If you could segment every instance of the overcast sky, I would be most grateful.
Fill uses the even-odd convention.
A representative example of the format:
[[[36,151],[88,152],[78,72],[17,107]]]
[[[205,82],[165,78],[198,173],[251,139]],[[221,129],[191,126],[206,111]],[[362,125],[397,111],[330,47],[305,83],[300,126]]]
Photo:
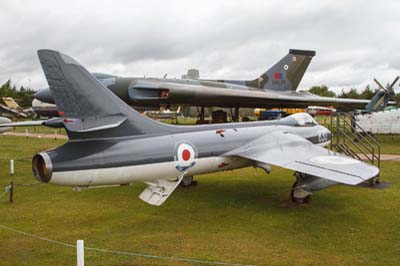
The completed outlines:
[[[190,68],[198,68],[202,78],[252,79],[258,76],[286,54],[289,48],[316,50],[317,55],[313,60],[300,85],[301,90],[316,85],[325,84],[332,88],[365,87],[375,77],[385,83],[400,75],[400,1],[381,0],[377,1],[272,1],[268,0],[252,1],[191,1],[187,0],[179,1],[72,1],[34,1],[0,0],[0,85],[10,78],[15,83],[37,89],[47,86],[46,82],[36,55],[36,50],[44,48],[59,50],[73,57],[93,72],[103,72],[123,76],[150,76],[161,77],[166,73],[171,77],[179,77]]]

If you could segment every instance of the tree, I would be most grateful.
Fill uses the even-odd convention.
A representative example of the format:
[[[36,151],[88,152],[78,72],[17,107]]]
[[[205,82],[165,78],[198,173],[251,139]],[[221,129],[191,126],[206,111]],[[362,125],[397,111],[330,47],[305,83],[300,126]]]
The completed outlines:
[[[376,90],[372,90],[368,84],[361,93],[358,92],[356,88],[352,88],[347,92],[343,91],[345,90],[343,88],[342,91],[340,95],[337,97],[341,98],[345,98],[364,99],[372,99],[376,93],[378,91]]]
[[[32,89],[21,86],[19,90],[17,90],[16,86],[12,84],[11,79],[8,79],[0,88],[0,102],[2,97],[11,97],[22,107],[30,107],[32,103],[34,91]]]
[[[311,93],[321,96],[328,97],[336,97],[336,94],[334,92],[330,91],[326,85],[323,85],[319,86],[315,86],[311,87],[308,91]]]
[[[29,88],[25,88],[22,86],[21,86],[19,91],[17,99],[19,100],[19,105],[22,107],[30,107],[32,104],[34,91],[33,90]]]
[[[11,87],[11,79],[7,80],[0,88],[0,97],[5,97],[9,94]]]
[[[395,95],[393,99],[396,103],[398,105],[400,105],[400,93],[399,93]]]
[[[372,90],[368,84],[365,89],[364,89],[360,95],[361,99],[372,99],[376,93],[378,89]]]
[[[357,90],[356,88],[352,88],[347,92],[345,92],[343,88],[342,91],[340,95],[339,94],[339,98],[347,98],[360,99],[360,95]]]

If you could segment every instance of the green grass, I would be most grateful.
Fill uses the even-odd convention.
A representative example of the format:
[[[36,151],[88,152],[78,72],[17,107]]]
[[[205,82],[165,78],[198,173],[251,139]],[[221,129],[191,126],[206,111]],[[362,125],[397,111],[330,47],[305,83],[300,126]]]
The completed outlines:
[[[400,167],[399,162],[383,162],[381,179],[394,184],[384,190],[338,186],[316,193],[309,205],[297,206],[289,202],[289,192],[294,179],[291,172],[275,167],[270,175],[248,168],[227,172],[197,176],[198,186],[184,189],[178,188],[162,207],[153,207],[142,202],[137,198],[145,185],[137,183],[132,186],[90,189],[75,193],[71,188],[49,185],[17,186],[15,190],[15,202],[10,205],[5,197],[0,199],[0,224],[37,235],[73,244],[79,239],[84,239],[86,246],[175,257],[260,265],[398,265],[400,258],[400,188],[398,178]],[[75,249],[61,246],[0,229],[0,265],[74,265],[76,261]],[[55,146],[61,145],[63,141],[0,136],[0,188],[6,186],[11,179],[18,184],[32,184],[37,182],[31,176],[30,162],[34,153]],[[91,251],[85,251],[85,265],[194,265],[186,263],[107,254]],[[9,175],[9,159],[15,159],[16,173],[12,179]],[[400,154],[400,147],[395,144],[393,151]]]
[[[38,133],[51,134],[55,134],[56,131],[58,135],[59,134],[66,135],[64,128],[57,128],[59,129],[42,126],[35,126],[25,127],[21,126],[23,127],[16,127],[11,130],[11,132],[26,132],[27,129],[29,133]]]
[[[400,135],[375,135],[376,139],[380,142],[381,146],[381,153],[386,154],[400,154]]]

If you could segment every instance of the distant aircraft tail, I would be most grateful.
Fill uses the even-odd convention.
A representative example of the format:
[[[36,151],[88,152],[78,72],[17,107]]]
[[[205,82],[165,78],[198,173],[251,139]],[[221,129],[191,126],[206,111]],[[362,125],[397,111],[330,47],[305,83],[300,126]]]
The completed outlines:
[[[394,86],[400,78],[398,75],[394,81],[393,81],[391,85],[388,85],[385,89],[375,78],[374,80],[378,85],[380,88],[375,95],[367,105],[366,108],[367,112],[371,112],[382,111],[386,107],[389,102],[395,95],[394,89],[393,88]]]
[[[382,111],[387,105],[390,100],[394,95],[395,94],[389,94],[384,91],[380,90],[379,90],[367,105],[366,108],[367,112],[371,112]]]
[[[162,132],[168,131],[168,126],[147,118],[137,112],[127,105],[110,91],[82,66],[72,58],[56,51],[46,50],[38,50],[38,56],[41,64],[52,94],[70,139],[85,139],[96,138],[119,137],[142,134],[156,134]]]
[[[249,81],[247,85],[258,88],[262,89],[266,89],[280,91],[295,91],[297,88],[305,72],[313,57],[316,54],[315,51],[302,50],[298,50],[290,49],[289,54],[284,57],[277,63],[259,77],[254,80]]]
[[[4,97],[2,98],[4,103],[10,108],[15,109],[19,109],[20,107],[16,101],[15,103],[15,100],[11,97]]]

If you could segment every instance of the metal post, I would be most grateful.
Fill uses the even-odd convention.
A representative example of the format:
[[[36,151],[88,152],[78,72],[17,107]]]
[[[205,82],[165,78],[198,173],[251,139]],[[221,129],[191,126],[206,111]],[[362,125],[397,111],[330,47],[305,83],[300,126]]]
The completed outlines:
[[[84,241],[82,240],[77,240],[77,266],[84,266]]]
[[[14,160],[10,160],[10,173],[12,177],[14,174]]]
[[[239,122],[239,107],[235,107],[234,112],[234,122]]]
[[[12,203],[13,203],[14,186],[13,181],[10,182],[10,186],[9,195],[10,195],[9,202]]]
[[[205,107],[203,106],[201,107],[200,116],[200,121],[204,121],[205,119]]]

